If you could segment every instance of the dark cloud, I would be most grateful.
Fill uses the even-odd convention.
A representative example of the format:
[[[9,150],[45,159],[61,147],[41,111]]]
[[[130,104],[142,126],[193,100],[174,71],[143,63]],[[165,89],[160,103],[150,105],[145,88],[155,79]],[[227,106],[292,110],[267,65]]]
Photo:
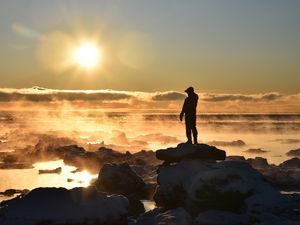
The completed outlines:
[[[157,101],[168,101],[181,100],[185,98],[187,96],[185,95],[184,94],[179,92],[170,91],[168,92],[163,92],[155,93],[155,94],[152,98],[152,100]]]
[[[222,94],[206,94],[204,98],[202,99],[205,101],[219,102],[220,101],[233,101],[237,100],[246,101],[252,101],[253,99],[253,97],[245,95],[238,95]]]
[[[256,148],[258,149],[249,149],[243,152],[245,152],[253,154],[262,154],[270,151],[266,150],[263,150],[260,148]]]
[[[76,90],[72,91],[64,90],[54,90],[37,87],[34,87],[30,89],[22,89],[18,90],[18,89],[10,91],[11,90],[0,90],[0,101],[4,102],[13,101],[24,101],[39,102],[62,101],[108,101],[129,99],[135,97],[134,94],[124,92],[110,91],[105,90],[93,91],[84,91]]]
[[[271,92],[273,93],[257,94],[248,95],[242,94],[205,94],[203,100],[208,101],[214,102],[229,101],[272,101],[277,100],[285,96],[279,93],[275,93]]]
[[[287,156],[298,157],[300,157],[300,147],[299,149],[291,150],[286,153]]]

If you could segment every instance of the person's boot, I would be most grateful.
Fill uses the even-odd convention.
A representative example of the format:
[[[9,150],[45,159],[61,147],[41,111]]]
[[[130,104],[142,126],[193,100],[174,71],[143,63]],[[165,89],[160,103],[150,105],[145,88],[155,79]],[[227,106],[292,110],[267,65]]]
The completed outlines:
[[[190,139],[184,144],[192,144],[192,140]]]

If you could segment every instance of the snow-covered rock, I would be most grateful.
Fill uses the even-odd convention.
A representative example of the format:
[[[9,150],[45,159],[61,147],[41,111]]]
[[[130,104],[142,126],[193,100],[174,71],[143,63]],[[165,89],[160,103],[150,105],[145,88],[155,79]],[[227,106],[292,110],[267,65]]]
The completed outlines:
[[[181,143],[177,147],[158,150],[156,152],[156,157],[161,160],[165,160],[165,163],[169,163],[178,162],[185,159],[192,159],[213,160],[224,160],[226,159],[226,155],[225,151],[215,148],[217,147],[207,145],[205,144],[197,144],[197,145]]]
[[[193,215],[197,214],[202,211],[209,210],[224,210],[238,212],[271,211],[275,211],[285,206],[286,202],[284,197],[267,182],[259,172],[255,170],[246,162],[232,161],[226,161],[217,163],[213,162],[207,162],[199,160],[184,160],[175,165],[168,166],[164,165],[158,169],[158,187],[154,199],[157,205],[163,207],[170,209],[180,207],[184,207]]]
[[[233,225],[250,224],[250,217],[245,214],[239,215],[241,214],[237,214],[230,212],[215,210],[210,210],[201,213],[197,216],[194,222],[194,225]]]
[[[91,187],[89,188],[76,188],[69,190],[62,188],[38,188],[33,190],[24,196],[7,201],[1,203],[0,215],[0,225],[22,225],[43,224],[43,222],[48,221],[48,224],[103,224],[119,225],[127,223],[127,218],[129,205],[128,201],[124,196],[118,195],[113,195],[109,196],[97,191],[96,188]]]

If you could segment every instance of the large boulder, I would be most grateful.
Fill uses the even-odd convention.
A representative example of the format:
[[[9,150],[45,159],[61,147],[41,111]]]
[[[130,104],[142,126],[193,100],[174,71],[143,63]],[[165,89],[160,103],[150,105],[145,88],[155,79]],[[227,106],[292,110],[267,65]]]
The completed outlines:
[[[157,205],[169,209],[183,207],[194,216],[201,212],[207,210],[221,210],[230,211],[238,213],[253,212],[258,212],[268,210],[273,212],[285,206],[286,202],[284,197],[268,183],[260,173],[251,167],[248,163],[239,161],[226,161],[217,163],[198,160],[193,160],[189,159],[180,161],[177,165],[161,165],[158,171],[158,185],[154,199]]]
[[[128,201],[124,196],[116,195],[108,196],[98,191],[94,188],[90,187],[91,188],[76,188],[68,190],[64,188],[38,188],[33,190],[21,198],[17,198],[7,201],[1,203],[0,214],[1,214],[0,221],[0,225],[12,225],[53,224],[99,224],[116,225],[127,224],[127,218],[129,205]]]
[[[226,152],[215,147],[204,144],[195,144],[197,145],[181,143],[177,147],[158,150],[156,151],[156,155],[157,159],[163,160],[166,162],[164,163],[169,163],[178,162],[185,159],[191,159],[212,160],[225,160],[226,158]]]
[[[146,184],[144,182],[141,177],[138,176],[130,167],[127,163],[120,164],[104,164],[99,173],[97,182],[97,187],[102,191],[110,193],[122,194],[127,196],[133,194],[142,195]]]

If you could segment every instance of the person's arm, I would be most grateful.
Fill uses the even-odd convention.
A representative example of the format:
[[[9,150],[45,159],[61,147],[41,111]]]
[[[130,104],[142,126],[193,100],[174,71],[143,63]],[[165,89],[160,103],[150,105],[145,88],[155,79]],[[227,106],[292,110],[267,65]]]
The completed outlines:
[[[180,114],[180,121],[184,120],[183,119],[183,116],[185,112],[186,104],[186,98],[185,100]]]

